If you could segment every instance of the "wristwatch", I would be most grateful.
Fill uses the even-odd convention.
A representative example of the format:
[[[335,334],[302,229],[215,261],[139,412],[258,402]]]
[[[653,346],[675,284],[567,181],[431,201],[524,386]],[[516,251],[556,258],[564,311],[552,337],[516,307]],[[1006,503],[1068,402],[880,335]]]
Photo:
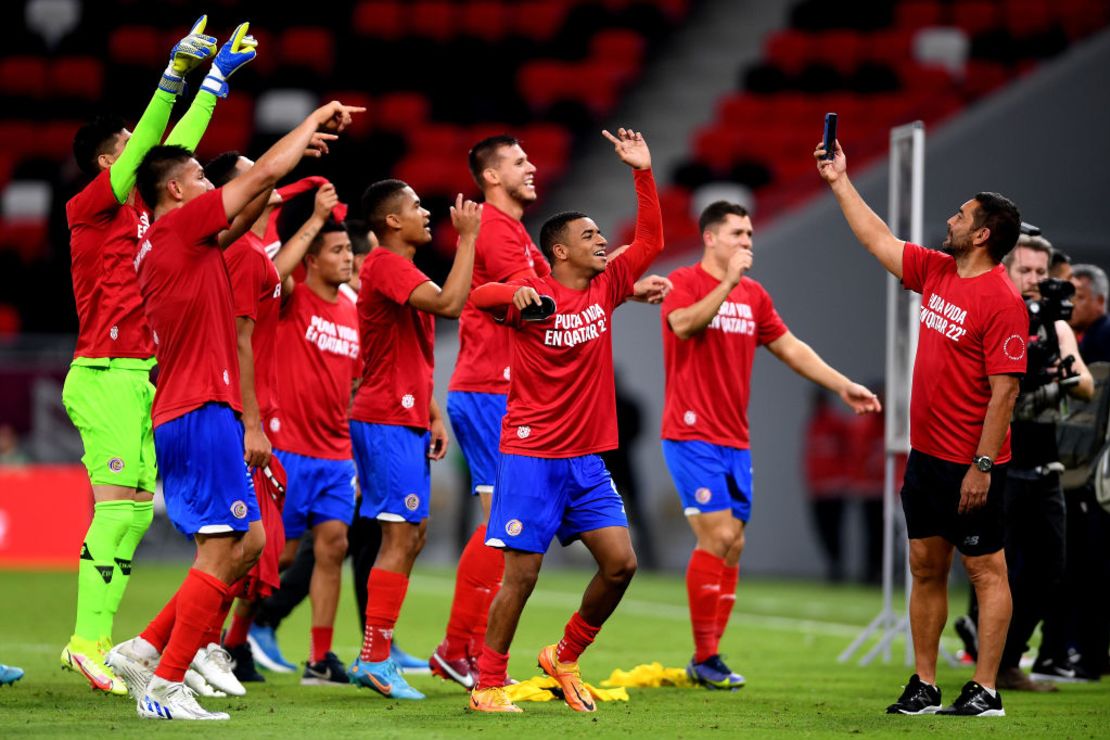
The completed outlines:
[[[992,471],[994,463],[991,457],[984,455],[973,457],[972,462],[980,472],[989,473]]]

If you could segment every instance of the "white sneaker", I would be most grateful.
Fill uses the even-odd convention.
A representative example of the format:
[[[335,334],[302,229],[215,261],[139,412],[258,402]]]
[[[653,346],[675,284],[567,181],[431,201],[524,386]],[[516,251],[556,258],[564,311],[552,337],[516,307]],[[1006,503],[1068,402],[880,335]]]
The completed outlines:
[[[212,698],[218,698],[227,697],[226,693],[215,688],[210,684],[196,671],[191,668],[186,671],[184,678],[184,682],[188,688],[192,690],[196,695]]]
[[[221,646],[215,643],[210,643],[205,647],[199,648],[190,666],[213,688],[233,696],[243,696],[247,693],[241,682],[237,679],[233,672],[233,664],[229,653]]]
[[[123,680],[131,697],[137,701],[143,697],[160,657],[155,649],[139,636],[114,646],[105,657],[105,663],[113,670],[117,677]]]
[[[200,706],[184,683],[171,683],[157,676],[152,678],[145,694],[137,702],[137,713],[140,718],[151,719],[182,720],[228,720],[231,716],[224,712],[209,712]]]

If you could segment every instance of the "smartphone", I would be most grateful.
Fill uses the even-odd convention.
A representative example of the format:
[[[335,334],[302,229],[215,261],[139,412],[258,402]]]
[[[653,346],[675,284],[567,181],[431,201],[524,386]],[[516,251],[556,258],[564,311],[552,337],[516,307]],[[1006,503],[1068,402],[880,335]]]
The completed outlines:
[[[834,112],[830,112],[825,115],[823,145],[826,153],[823,158],[827,160],[832,160],[835,155],[835,144],[837,136],[837,125],[838,115]]]

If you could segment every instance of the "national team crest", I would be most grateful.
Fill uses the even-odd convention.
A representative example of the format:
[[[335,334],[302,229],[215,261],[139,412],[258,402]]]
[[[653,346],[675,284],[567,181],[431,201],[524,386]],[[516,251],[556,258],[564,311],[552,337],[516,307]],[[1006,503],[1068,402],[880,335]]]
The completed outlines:
[[[518,438],[523,439],[528,438],[531,434],[531,430],[530,426],[524,426],[517,427],[517,434]]]
[[[511,371],[509,366],[506,366],[503,371],[502,375],[503,375],[504,380],[509,381],[511,377]]]
[[[124,461],[120,457],[115,457],[108,462],[108,466],[110,470],[114,473],[120,473],[124,469],[125,465]]]
[[[118,326],[112,326],[110,330],[110,337],[113,341],[117,340],[119,335],[119,331]]]
[[[419,506],[420,502],[419,496],[416,494],[410,494],[405,497],[404,502],[407,509],[411,511],[416,511]]]
[[[280,420],[276,417],[270,419],[269,427],[272,432],[277,433],[281,430],[281,424]]]
[[[703,505],[709,503],[712,497],[712,493],[710,489],[705,487],[701,487],[696,490],[695,494],[695,498],[698,503]]]
[[[236,500],[231,505],[230,510],[233,516],[238,519],[243,519],[247,516],[248,508],[245,502],[241,500]]]
[[[683,419],[684,423],[688,426],[694,426],[697,421],[697,416],[695,412],[691,410],[687,410],[683,415]]]
[[[409,409],[413,408],[415,401],[413,394],[405,394],[401,400],[401,404],[404,409]]]
[[[230,385],[230,378],[229,373],[227,369],[225,369],[222,374],[222,378],[225,385]]]
[[[517,536],[522,532],[523,526],[521,522],[517,519],[512,519],[506,523],[505,528],[506,533],[510,536]]]

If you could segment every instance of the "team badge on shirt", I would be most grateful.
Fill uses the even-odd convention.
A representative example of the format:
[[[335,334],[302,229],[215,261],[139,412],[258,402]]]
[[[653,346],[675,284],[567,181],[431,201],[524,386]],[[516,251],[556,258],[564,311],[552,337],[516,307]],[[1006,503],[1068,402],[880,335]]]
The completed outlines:
[[[118,326],[112,326],[109,333],[110,337],[113,341],[117,340],[119,335],[119,331]]]
[[[281,428],[281,424],[280,420],[276,417],[275,417],[270,420],[269,426],[270,430],[274,433],[278,433]]]
[[[502,375],[503,375],[504,380],[509,381],[511,374],[510,367],[506,366],[503,371]]]
[[[691,410],[687,410],[683,415],[683,419],[684,423],[688,426],[694,426],[697,421],[697,416],[695,412]]]
[[[247,504],[241,500],[236,500],[231,504],[230,510],[233,516],[238,519],[244,519],[248,512]]]
[[[407,409],[411,409],[414,405],[415,402],[413,394],[405,394],[401,400],[401,404],[403,408]]]
[[[124,461],[120,457],[115,457],[108,462],[108,466],[110,470],[114,473],[118,473],[122,471],[125,466]]]
[[[407,509],[411,511],[416,511],[419,506],[420,502],[419,496],[416,494],[410,494],[405,497],[404,502]]]
[[[517,536],[522,532],[523,526],[521,522],[517,519],[512,519],[506,523],[505,528],[506,533],[510,536]]]
[[[222,375],[223,383],[224,381],[225,385],[229,385],[230,384],[230,380],[229,373],[225,368]]]
[[[530,426],[521,426],[517,428],[517,434],[518,438],[523,439],[528,438],[531,434],[531,430]]]
[[[1003,345],[1003,351],[1007,358],[1013,361],[1019,361],[1025,356],[1025,340],[1021,337],[1015,334],[1007,338]]]

